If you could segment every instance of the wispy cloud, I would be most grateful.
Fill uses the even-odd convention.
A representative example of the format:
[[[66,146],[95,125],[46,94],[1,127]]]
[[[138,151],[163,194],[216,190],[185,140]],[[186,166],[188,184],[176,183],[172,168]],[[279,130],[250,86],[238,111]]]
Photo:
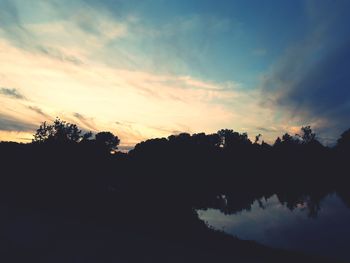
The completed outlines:
[[[52,118],[47,114],[40,108],[36,106],[28,106],[28,110],[29,109],[38,114],[39,115],[40,115],[48,119]]]
[[[37,20],[32,18],[32,14],[28,13],[21,8],[22,3],[18,1],[10,1],[4,0],[0,2],[0,35],[2,35],[15,46],[29,52],[47,56],[60,61],[74,64],[78,66],[84,64],[83,55],[91,55],[99,50],[110,41],[123,36],[127,34],[127,25],[122,22],[119,22],[106,12],[101,14],[81,1],[76,2],[79,11],[73,12],[68,5],[63,4],[59,5],[54,1],[44,1],[40,0],[33,3],[33,8],[43,9],[52,16],[45,17],[43,22],[38,23]]]
[[[78,67],[73,63],[58,62],[54,59],[43,55],[24,53],[5,42],[0,41],[0,55],[5,61],[11,58],[14,62],[10,67],[6,64],[0,62],[0,70],[10,79],[16,79],[16,85],[30,87],[31,100],[45,109],[49,109],[50,116],[59,116],[70,117],[69,121],[79,123],[87,129],[94,130],[112,130],[128,145],[135,143],[143,139],[160,136],[166,136],[175,131],[214,132],[223,127],[238,128],[250,130],[267,118],[271,114],[259,108],[257,93],[247,92],[239,83],[231,82],[218,83],[188,76],[175,75],[114,68],[107,65],[93,63],[89,59],[87,64]],[[116,119],[136,123],[130,127],[118,125],[116,128],[111,125]],[[183,126],[173,125],[180,122]],[[162,127],[155,130],[151,127]],[[32,108],[32,112],[39,113]]]
[[[0,113],[0,130],[3,131],[8,131],[27,132],[31,132],[35,130],[36,128],[36,126],[32,124],[13,117],[8,115],[5,115]]]
[[[255,128],[259,131],[260,131],[268,133],[279,131],[275,128],[267,127],[268,128],[264,127],[259,127]]]
[[[73,116],[82,124],[83,124],[84,127],[89,129],[93,131],[97,131],[99,129],[97,129],[95,124],[93,118],[88,118],[83,115],[79,113],[74,113]]]
[[[78,66],[84,64],[84,62],[79,58],[75,56],[66,54],[62,51],[56,48],[52,47],[39,45],[39,46],[36,47],[36,51],[37,51],[42,54],[50,57],[54,59],[60,60],[61,62],[65,62],[72,63]]]
[[[10,88],[0,87],[0,94],[1,94],[8,97],[16,99],[20,99],[22,100],[26,99],[24,95],[21,94],[18,90],[14,88]]]
[[[202,74],[208,73],[208,68],[206,63],[206,59],[210,52],[212,46],[216,39],[220,36],[228,34],[232,28],[232,22],[229,17],[224,17],[208,14],[195,14],[181,15],[170,18],[162,24],[155,27],[147,25],[140,24],[130,28],[130,34],[138,39],[147,48],[148,56],[141,55],[143,62],[148,68],[161,74],[183,74],[190,72],[196,72]],[[136,62],[139,63],[137,57]]]

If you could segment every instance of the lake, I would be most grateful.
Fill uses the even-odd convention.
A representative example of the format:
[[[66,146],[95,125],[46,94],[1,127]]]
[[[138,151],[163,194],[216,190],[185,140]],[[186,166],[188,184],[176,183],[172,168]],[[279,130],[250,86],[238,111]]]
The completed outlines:
[[[244,210],[231,215],[227,215],[216,209],[198,210],[198,214],[201,219],[207,222],[208,226],[225,232],[244,240],[254,240],[262,244],[272,247],[306,252],[306,253],[325,256],[350,262],[350,210],[336,194],[330,194],[321,200],[320,209],[316,216],[310,216],[308,209],[307,204],[301,204],[291,211],[286,205],[280,203],[276,195],[264,200],[256,200],[252,205],[250,210]]]

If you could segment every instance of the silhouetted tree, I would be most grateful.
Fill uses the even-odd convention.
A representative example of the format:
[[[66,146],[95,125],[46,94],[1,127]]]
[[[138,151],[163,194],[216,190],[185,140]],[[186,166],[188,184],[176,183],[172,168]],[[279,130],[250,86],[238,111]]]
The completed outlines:
[[[88,132],[84,134],[83,133],[82,140],[82,141],[86,141],[90,140],[90,139],[92,136],[93,135],[92,132]]]
[[[62,143],[72,142],[75,143],[79,142],[83,137],[82,132],[77,125],[69,123],[63,121],[58,118],[56,118],[53,124],[49,125],[45,122],[41,124],[39,128],[34,135],[33,143],[57,142]]]
[[[307,144],[314,142],[316,139],[316,134],[312,132],[312,130],[310,126],[303,126],[301,129],[301,130],[303,134],[301,135],[302,143]]]
[[[340,148],[345,148],[350,149],[350,129],[347,130],[341,134],[341,136],[337,141],[337,147]]]
[[[120,139],[116,136],[114,135],[110,132],[100,132],[95,135],[96,144],[99,146],[103,147],[105,150],[110,151],[114,151],[118,149],[117,145],[118,146],[120,142]]]
[[[282,141],[280,137],[278,137],[275,141],[273,146],[277,146],[281,145]]]
[[[218,134],[211,134],[207,135],[204,133],[197,133],[199,134],[194,134],[192,135],[192,139],[196,145],[199,145],[209,147],[219,147],[220,145],[220,138]]]
[[[176,143],[179,146],[184,146],[185,144],[189,144],[191,139],[191,135],[188,133],[181,133],[177,135],[171,135],[168,137],[168,141],[172,143]]]
[[[255,139],[254,144],[257,144],[262,136],[263,135],[259,134],[255,136]]]
[[[241,134],[230,129],[223,129],[221,130],[220,130],[216,133],[219,135],[221,142],[221,147],[226,148],[231,148],[234,146],[239,146],[252,144],[251,143],[250,139],[249,141],[248,135],[247,133],[243,133]]]
[[[293,136],[289,135],[291,134],[285,133],[282,137],[282,142],[285,143],[294,143],[295,140],[294,140]]]
[[[267,149],[271,148],[272,146],[264,141],[265,140],[262,140],[261,147]]]

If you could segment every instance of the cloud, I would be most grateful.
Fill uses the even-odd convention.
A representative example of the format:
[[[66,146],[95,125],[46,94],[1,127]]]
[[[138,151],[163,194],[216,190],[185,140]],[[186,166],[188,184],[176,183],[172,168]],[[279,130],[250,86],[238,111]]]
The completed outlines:
[[[134,49],[133,61],[137,66],[145,68],[150,71],[157,72],[160,74],[175,74],[180,75],[193,74],[197,75],[212,73],[207,65],[208,59],[218,39],[228,34],[232,28],[232,22],[230,18],[207,14],[186,14],[179,16],[171,16],[157,25],[154,25],[147,16],[139,18],[137,21],[128,25],[128,35],[133,41],[129,42]]]
[[[77,119],[87,128],[93,131],[97,131],[97,129],[92,118],[88,118],[83,115],[79,113],[74,113],[73,116]]]
[[[0,24],[2,25],[2,29],[4,29],[4,27],[9,27],[14,25],[19,26],[20,24],[19,20],[20,22],[18,11],[14,3],[8,0],[4,0],[0,2],[0,15],[1,13],[0,20]]]
[[[30,53],[42,55],[67,63],[71,63],[77,66],[84,64],[82,57],[82,53],[92,52],[91,48],[99,49],[111,40],[121,37],[127,34],[127,26],[104,13],[100,14],[92,8],[90,8],[81,1],[77,1],[76,4],[79,8],[79,12],[71,12],[69,5],[59,4],[55,1],[38,1],[33,4],[33,9],[45,9],[40,15],[44,16],[49,14],[51,17],[45,17],[41,23],[29,16],[25,6],[23,9],[22,2],[4,0],[0,2],[0,34],[15,46]],[[68,43],[70,44],[70,48],[66,48]]]
[[[109,130],[112,124],[117,129],[111,130],[122,137],[122,142],[130,145],[151,137],[164,136],[179,131],[214,132],[221,128],[226,127],[248,131],[262,124],[269,116],[257,104],[257,95],[240,87],[239,83],[223,81],[211,81],[207,74],[193,74],[189,69],[203,66],[207,72],[212,68],[201,62],[211,50],[212,41],[221,34],[227,34],[231,23],[228,19],[204,15],[192,15],[176,18],[170,17],[165,24],[155,27],[142,20],[133,20],[124,16],[117,17],[85,5],[80,5],[80,1],[65,5],[55,1],[37,0],[30,8],[30,16],[26,18],[23,13],[26,8],[19,0],[8,1],[12,9],[11,18],[5,19],[0,15],[1,24],[0,28],[0,71],[6,75],[10,86],[19,87],[28,87],[27,93],[35,104],[46,106],[51,112],[63,117],[87,130]],[[22,108],[10,100],[6,111],[11,114],[14,107],[18,118],[25,115],[29,119],[40,122],[45,113],[42,109],[23,102]],[[39,10],[38,3],[42,4],[46,12],[34,12],[40,17],[33,19],[33,10]],[[149,67],[148,60],[154,61],[155,68]],[[122,125],[115,126],[115,120],[123,120]],[[1,15],[8,11],[0,10]],[[75,9],[70,5],[79,5]],[[53,8],[52,2],[58,4]],[[13,61],[9,65],[6,61]]]
[[[66,62],[74,64],[78,66],[84,64],[84,62],[79,58],[75,56],[66,54],[57,48],[47,46],[39,45],[34,49],[37,51],[37,52],[52,58],[55,59],[59,60],[62,62]]]
[[[3,131],[7,131],[26,132],[30,132],[34,131],[37,127],[36,126],[32,124],[13,117],[6,115],[0,113],[0,130]]]
[[[13,88],[12,89],[10,88],[0,87],[0,94],[4,95],[11,98],[18,99],[22,99],[22,100],[26,99],[17,89]]]
[[[350,19],[346,11],[350,9],[350,2],[346,1],[329,2],[329,4],[316,5],[315,1],[309,1],[310,32],[297,44],[291,45],[285,53],[267,74],[263,77],[262,90],[263,106],[272,107],[279,111],[283,111],[286,119],[291,118],[301,124],[312,124],[326,136],[337,134],[350,126],[349,120],[350,112],[350,77],[349,73],[350,63],[350,30],[346,25],[350,24]]]
[[[32,38],[30,34],[21,23],[20,15],[16,5],[13,1],[4,0],[0,2],[0,34],[4,34],[6,38],[19,47],[24,49],[29,48]]]
[[[36,106],[28,106],[27,108],[44,117],[49,119],[50,118],[51,118],[49,115],[44,112],[43,111],[42,109]]]
[[[192,103],[194,99],[199,102],[213,102],[232,101],[232,99],[237,98],[244,93],[239,83],[231,82],[227,82],[219,83],[210,81],[206,81],[188,76],[181,76],[166,74],[168,75],[159,75],[147,72],[129,71],[124,70],[122,71],[117,71],[119,75],[122,75],[123,77],[132,88],[136,90],[141,94],[146,97],[154,99],[175,101],[182,103]]]
[[[114,39],[121,38],[127,35],[128,31],[127,23],[118,22],[106,13],[104,12],[105,16],[98,15],[95,9],[91,8],[86,8],[74,15],[73,21],[77,27],[86,33],[103,39],[110,40]]]
[[[256,130],[269,133],[276,132],[277,132],[277,129],[275,128],[271,128],[261,127],[257,127]]]

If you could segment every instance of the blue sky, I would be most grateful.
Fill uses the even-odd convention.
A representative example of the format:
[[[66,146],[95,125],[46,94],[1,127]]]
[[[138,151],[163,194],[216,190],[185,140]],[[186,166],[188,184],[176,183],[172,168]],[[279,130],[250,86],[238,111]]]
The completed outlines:
[[[348,71],[350,54],[349,46],[350,36],[348,12],[350,8],[350,2],[345,0],[264,1],[154,0],[137,1],[133,0],[76,0],[72,1],[44,0],[23,1],[17,0],[0,0],[0,126],[0,140],[30,140],[34,128],[42,121],[52,119],[56,116],[80,124],[83,128],[94,131],[110,130],[120,136],[125,147],[129,147],[141,140],[181,132],[215,132],[221,128],[231,128],[238,131],[246,131],[252,136],[261,132],[265,140],[272,142],[274,138],[285,132],[297,133],[301,125],[311,124],[324,142],[332,142],[344,129],[349,128],[350,98]]]
[[[130,43],[138,50],[148,53],[151,60],[153,56],[166,59],[175,53],[181,56],[165,69],[160,65],[154,65],[159,70],[170,70],[180,74],[190,74],[199,77],[205,77],[215,81],[227,81],[234,80],[251,85],[256,83],[259,74],[263,73],[273,61],[291,42],[296,41],[305,34],[305,26],[306,15],[301,1],[271,1],[267,4],[257,1],[140,1],[119,1],[102,1],[97,4],[99,8],[107,8],[116,17],[125,17],[125,15],[133,15],[138,17],[142,20],[142,24],[149,28],[169,30],[169,34],[165,35],[154,36],[136,43]]]

